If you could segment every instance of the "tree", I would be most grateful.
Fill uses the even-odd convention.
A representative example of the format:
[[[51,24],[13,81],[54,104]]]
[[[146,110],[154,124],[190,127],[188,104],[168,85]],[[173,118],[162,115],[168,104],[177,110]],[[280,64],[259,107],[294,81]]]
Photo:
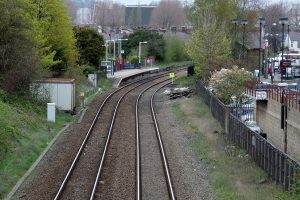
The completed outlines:
[[[63,0],[30,0],[33,6],[31,13],[33,20],[36,21],[38,29],[40,32],[42,37],[45,41],[41,42],[40,44],[44,49],[42,53],[40,51],[40,56],[48,57],[52,57],[55,62],[47,66],[52,72],[52,76],[61,76],[67,71],[69,67],[74,67],[77,59],[77,54],[75,46],[75,40],[71,21],[68,16],[68,12]]]
[[[250,80],[251,76],[250,72],[244,70],[244,68],[239,69],[237,66],[233,66],[232,69],[224,69],[224,68],[219,71],[215,71],[212,75],[209,82],[212,87],[214,92],[218,97],[220,100],[226,104],[233,102],[232,96],[233,97],[235,97],[238,103],[242,101],[244,97],[244,85],[245,81]]]
[[[75,27],[74,29],[76,40],[77,38],[76,47],[78,48],[79,52],[79,58],[78,63],[81,65],[91,65],[95,67],[99,66],[100,59],[104,57],[105,51],[104,44],[104,40],[102,36],[95,30],[91,28],[83,27]]]
[[[27,91],[30,81],[38,71],[37,66],[39,60],[35,50],[35,41],[34,37],[35,35],[33,29],[34,25],[28,16],[28,12],[30,9],[30,5],[21,0],[0,0],[0,13],[1,11],[0,19],[1,23],[0,24],[0,87],[4,89],[5,91],[10,93]]]
[[[153,11],[151,17],[151,24],[157,26],[168,28],[171,26],[179,26],[183,24],[184,16],[184,10],[179,0],[162,0],[158,5]]]
[[[202,18],[201,24],[203,25],[193,32],[192,36],[188,42],[186,50],[193,61],[199,65],[195,66],[202,68],[196,70],[201,72],[202,77],[207,77],[211,74],[209,72],[214,70],[215,64],[219,64],[222,65],[224,60],[229,58],[231,54],[231,40],[227,36],[226,31],[224,25],[217,25],[216,19],[214,15],[208,11],[202,13]]]
[[[139,42],[147,41],[147,51],[146,56],[154,56],[156,59],[161,61],[164,60],[165,48],[165,42],[163,38],[163,36],[158,33],[148,32],[138,31],[126,37],[128,40],[123,46],[123,47],[125,51],[124,57],[128,56],[132,51],[136,52],[136,56],[137,55],[139,44]]]
[[[94,22],[99,25],[103,26],[118,27],[124,24],[125,8],[121,4],[110,2],[112,1],[106,0],[103,0],[95,2],[92,9],[93,11]]]
[[[262,13],[266,21],[266,24],[265,28],[267,33],[272,33],[276,32],[277,33],[281,32],[281,27],[278,22],[280,17],[287,16],[287,8],[281,3],[275,3],[277,4],[272,4],[268,6],[266,6]]]
[[[177,37],[176,36],[172,36],[169,34],[168,33],[165,37],[166,42],[165,61],[168,62],[173,62],[184,61],[188,60],[188,56],[185,50],[185,46],[184,42]]]

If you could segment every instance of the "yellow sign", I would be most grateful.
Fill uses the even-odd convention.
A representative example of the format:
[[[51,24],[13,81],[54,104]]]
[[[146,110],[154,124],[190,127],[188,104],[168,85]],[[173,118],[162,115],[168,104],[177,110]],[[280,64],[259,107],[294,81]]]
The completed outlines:
[[[175,74],[174,73],[170,73],[169,76],[170,78],[174,78],[175,76]]]
[[[80,96],[83,97],[85,96],[84,92],[80,92]]]

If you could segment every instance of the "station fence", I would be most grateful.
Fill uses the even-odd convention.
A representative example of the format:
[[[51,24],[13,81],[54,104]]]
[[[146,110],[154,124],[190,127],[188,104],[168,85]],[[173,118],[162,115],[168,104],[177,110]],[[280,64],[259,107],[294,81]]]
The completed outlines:
[[[240,120],[232,110],[221,102],[210,90],[206,88],[202,80],[198,80],[196,84],[196,93],[200,95],[209,108],[212,114],[218,121],[224,129],[226,133],[232,142],[236,145],[245,150],[252,158],[270,177],[287,190],[293,193],[300,193],[300,163],[289,156],[282,151],[278,149],[263,137],[250,129]]]

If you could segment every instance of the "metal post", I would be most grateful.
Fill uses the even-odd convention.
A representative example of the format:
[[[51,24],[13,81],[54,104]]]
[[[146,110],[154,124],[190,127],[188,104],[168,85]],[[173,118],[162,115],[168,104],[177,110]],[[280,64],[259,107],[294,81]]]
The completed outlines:
[[[141,58],[141,42],[139,42],[139,50],[138,55],[139,63],[138,64],[140,68],[141,59],[140,56]]]
[[[139,42],[139,56],[138,54],[139,62],[139,66],[140,68],[141,60],[141,44],[147,44],[147,42],[145,41],[143,42]]]
[[[234,25],[234,36],[233,51],[233,58],[236,59],[237,57],[236,43],[237,39],[237,23],[240,21],[237,19],[233,19],[232,22]]]
[[[245,52],[244,47],[245,49],[244,45],[245,31],[245,23],[243,26],[243,32],[242,45],[242,57],[243,61],[244,59],[245,54],[244,56]]]
[[[245,48],[244,44],[245,36],[245,28],[248,23],[248,20],[244,20],[246,19],[242,20],[241,19],[241,23],[243,26],[243,31],[242,46],[242,58],[244,61],[245,55]]]
[[[262,24],[260,21],[260,27],[259,42],[259,83],[260,81],[260,77],[262,72],[261,63],[261,48],[262,50],[261,45],[261,36],[262,28]]]
[[[282,83],[283,75],[283,58],[284,44],[284,23],[282,23],[282,54],[281,58],[282,56],[281,63],[281,67],[280,65],[281,69],[281,81]]]

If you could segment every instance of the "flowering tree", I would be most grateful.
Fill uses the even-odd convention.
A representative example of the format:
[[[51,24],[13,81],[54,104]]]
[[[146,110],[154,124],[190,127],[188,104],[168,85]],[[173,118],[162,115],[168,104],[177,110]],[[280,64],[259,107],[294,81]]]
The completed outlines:
[[[233,100],[231,99],[235,96],[236,102],[240,102],[243,100],[244,94],[244,82],[251,79],[251,73],[247,71],[243,68],[239,69],[238,66],[233,66],[232,69],[225,69],[223,68],[219,71],[214,71],[210,79],[210,84],[213,88],[215,93],[221,101],[227,104],[231,103]]]

